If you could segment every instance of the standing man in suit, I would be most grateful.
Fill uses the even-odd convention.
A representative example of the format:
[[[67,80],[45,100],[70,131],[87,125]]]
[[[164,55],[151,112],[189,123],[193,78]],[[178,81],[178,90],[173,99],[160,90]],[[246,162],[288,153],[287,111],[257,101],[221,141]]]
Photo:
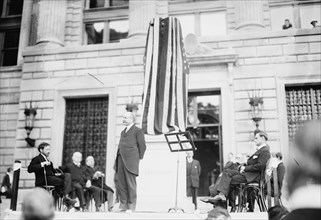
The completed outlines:
[[[123,122],[126,127],[124,131],[121,132],[120,142],[119,143],[116,161],[117,166],[116,170],[118,178],[118,186],[120,202],[120,211],[125,211],[129,214],[136,209],[137,189],[136,178],[139,174],[139,161],[143,158],[146,148],[144,135],[142,130],[134,125],[135,119],[135,115],[131,112],[126,112],[123,117]]]
[[[3,179],[1,187],[0,197],[1,195],[5,195],[7,199],[12,197],[12,188],[13,174],[13,170],[10,166],[8,169],[7,167],[7,172]]]
[[[201,174],[201,168],[200,164],[198,160],[193,159],[193,151],[187,151],[186,164],[186,180],[187,194],[188,196],[192,195],[192,200],[194,204],[195,210],[199,209],[197,207],[197,199],[199,184],[199,178]]]
[[[224,170],[221,177],[216,184],[216,189],[219,194],[210,200],[216,201],[221,200],[226,201],[226,197],[228,194],[231,183],[233,185],[243,183],[259,182],[261,173],[265,168],[267,163],[270,158],[270,154],[269,147],[266,143],[268,137],[267,132],[261,131],[256,133],[254,141],[256,145],[256,151],[253,155],[248,158],[246,165],[241,166],[239,171],[237,170],[228,169]]]
[[[283,182],[283,181],[285,174],[285,167],[283,163],[282,158],[283,158],[282,153],[279,152],[275,154],[275,156],[274,158],[273,154],[272,152],[272,156],[268,164],[266,169],[266,173],[267,179],[270,179],[271,187],[271,194],[274,198],[276,192],[274,192],[274,187],[273,168],[276,168],[277,177],[278,191],[278,197],[281,197],[281,193]]]
[[[64,197],[64,203],[69,207],[74,205],[76,201],[69,198],[68,194],[72,191],[71,181],[71,177],[69,173],[65,173],[63,174],[57,173],[56,169],[54,169],[53,164],[49,159],[51,148],[48,143],[42,142],[38,147],[39,155],[33,158],[30,163],[27,169],[29,173],[35,172],[35,186],[40,187],[47,185],[55,186],[58,191],[63,191]]]

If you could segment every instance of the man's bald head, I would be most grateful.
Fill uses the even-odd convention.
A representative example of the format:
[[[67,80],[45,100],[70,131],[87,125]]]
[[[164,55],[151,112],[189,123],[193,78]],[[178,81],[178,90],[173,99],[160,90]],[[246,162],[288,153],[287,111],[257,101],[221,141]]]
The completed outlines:
[[[86,161],[86,165],[92,167],[94,167],[95,162],[93,156],[87,156]]]
[[[136,119],[134,114],[131,112],[125,112],[123,116],[123,123],[127,126],[135,122],[135,118]]]
[[[34,190],[30,192],[24,197],[22,205],[22,219],[25,220],[52,220],[54,217],[54,204],[53,197],[45,190],[41,188],[35,188]]]
[[[72,160],[74,163],[80,163],[82,159],[82,154],[79,152],[77,151],[73,153]]]

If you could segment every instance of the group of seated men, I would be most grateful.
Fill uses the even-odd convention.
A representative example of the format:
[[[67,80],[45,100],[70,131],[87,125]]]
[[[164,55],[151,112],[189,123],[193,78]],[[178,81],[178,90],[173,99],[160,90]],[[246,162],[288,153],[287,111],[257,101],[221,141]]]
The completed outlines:
[[[79,152],[73,152],[72,161],[56,170],[53,165],[49,158],[51,148],[48,143],[43,142],[38,147],[39,155],[32,159],[28,167],[28,172],[30,173],[35,172],[35,186],[37,187],[54,186],[57,193],[61,196],[63,196],[63,201],[68,210],[75,206],[76,201],[74,197],[77,197],[79,201],[79,208],[83,211],[88,211],[90,198],[93,197],[95,202],[96,211],[99,211],[101,205],[107,201],[108,201],[108,210],[110,211],[113,207],[113,190],[103,182],[104,174],[95,167],[95,162],[93,156],[88,156],[86,159],[86,164],[84,167],[81,163],[82,159],[82,154]],[[59,172],[60,170],[64,172]]]
[[[224,165],[223,171],[219,176],[215,184],[211,185],[209,188],[211,196],[210,198],[202,199],[203,202],[208,202],[214,204],[218,204],[217,202],[221,200],[226,202],[226,197],[228,196],[230,203],[232,207],[232,211],[235,211],[235,198],[236,194],[233,192],[236,186],[237,186],[241,183],[251,183],[256,182],[258,183],[261,177],[262,171],[266,171],[265,175],[271,177],[272,175],[272,169],[273,167],[277,168],[278,186],[278,196],[280,196],[285,170],[284,166],[282,162],[282,153],[270,154],[270,149],[267,143],[268,137],[267,133],[263,131],[258,131],[255,135],[254,141],[256,145],[256,151],[247,159],[246,163],[243,163],[239,155],[234,159],[232,159]],[[253,211],[253,204],[249,204],[249,211]],[[269,178],[272,184],[273,186],[273,178]]]

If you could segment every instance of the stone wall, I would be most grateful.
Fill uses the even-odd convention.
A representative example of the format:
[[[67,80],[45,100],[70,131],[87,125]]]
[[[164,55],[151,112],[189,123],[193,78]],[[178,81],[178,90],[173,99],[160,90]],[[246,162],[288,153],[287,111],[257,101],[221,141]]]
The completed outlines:
[[[240,34],[216,39],[202,39],[202,43],[206,44],[215,50],[219,50],[228,48],[232,48],[239,57],[238,63],[233,72],[233,80],[235,115],[236,148],[238,152],[244,153],[248,153],[252,151],[253,130],[255,129],[254,123],[250,119],[249,91],[254,90],[261,90],[263,95],[264,103],[263,119],[259,128],[266,130],[270,137],[269,141],[272,151],[279,151],[286,152],[287,146],[287,132],[280,130],[287,124],[286,115],[282,115],[279,110],[285,106],[285,100],[278,89],[279,82],[288,79],[292,84],[294,79],[298,79],[296,84],[320,81],[321,43],[320,29],[306,29],[263,33]]]
[[[0,69],[0,178],[1,182],[7,168],[12,166],[14,162],[14,149],[16,136],[16,132],[18,113],[19,106],[20,88],[21,72],[21,68],[17,67],[9,67]]]
[[[65,32],[65,46],[74,46],[81,45],[82,41],[83,21],[82,23],[83,15],[83,7],[84,1],[82,0],[68,0],[67,3],[67,9],[66,13],[67,15],[66,19]]]
[[[36,144],[46,141],[50,143],[55,139],[55,131],[53,127],[55,122],[54,111],[55,102],[57,102],[56,95],[60,91],[80,89],[88,89],[88,93],[97,88],[106,88],[106,90],[112,88],[115,92],[109,95],[115,99],[114,106],[110,106],[111,109],[115,108],[116,116],[114,123],[108,130],[114,129],[116,134],[113,138],[114,147],[108,144],[109,148],[114,149],[119,139],[119,134],[123,130],[122,119],[126,104],[131,101],[141,102],[141,96],[143,88],[143,65],[144,41],[132,45],[125,44],[96,45],[88,46],[72,47],[52,50],[44,49],[35,50],[34,48],[26,50],[24,54],[25,61],[23,67],[23,74],[21,86],[20,104],[18,111],[20,112],[17,127],[17,133],[15,145],[15,159],[22,160],[23,166],[27,165],[32,157],[38,153],[36,149],[30,149],[26,148],[24,139],[25,137],[23,109],[25,105],[32,101],[33,105],[37,107],[37,113],[34,130],[31,133],[31,137],[37,140]],[[21,181],[26,181],[31,184],[25,183],[23,185],[32,187],[34,183],[27,179]],[[62,160],[56,159],[55,163],[60,164]],[[58,148],[62,151],[62,145]],[[112,154],[116,153],[112,149]],[[98,81],[99,79],[103,85]]]

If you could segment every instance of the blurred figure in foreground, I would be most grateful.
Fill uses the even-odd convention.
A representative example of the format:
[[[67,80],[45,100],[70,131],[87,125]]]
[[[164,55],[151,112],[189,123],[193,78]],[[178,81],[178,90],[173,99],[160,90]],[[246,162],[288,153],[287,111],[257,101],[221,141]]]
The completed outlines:
[[[289,213],[287,209],[284,207],[279,205],[275,205],[277,206],[274,206],[268,209],[268,219],[271,220],[280,220],[284,219],[285,216]]]
[[[225,209],[221,207],[215,207],[215,208],[208,212],[208,215],[206,219],[204,220],[230,220],[231,218],[231,217],[226,209]]]
[[[312,220],[320,219],[321,213],[321,136],[321,120],[314,120],[316,121],[311,121],[304,125],[297,133],[294,140],[294,144],[291,149],[292,155],[289,159],[288,172],[287,179],[290,198],[289,199],[289,208],[292,212],[283,219],[288,220],[303,220],[307,219]]]
[[[26,195],[23,200],[22,207],[22,214],[21,219],[24,220],[50,220],[54,219],[54,204],[53,197],[45,190],[41,188],[36,187],[36,188]]]

